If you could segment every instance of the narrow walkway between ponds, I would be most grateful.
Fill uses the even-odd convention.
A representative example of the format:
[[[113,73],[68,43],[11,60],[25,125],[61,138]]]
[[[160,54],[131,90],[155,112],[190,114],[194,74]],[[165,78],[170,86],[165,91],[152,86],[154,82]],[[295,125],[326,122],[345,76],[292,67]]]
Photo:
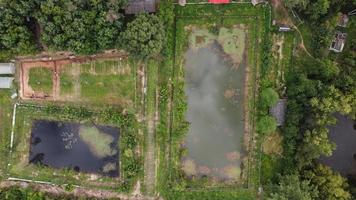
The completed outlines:
[[[155,143],[155,135],[156,123],[158,119],[158,115],[157,111],[158,107],[157,96],[157,87],[158,81],[157,83],[158,69],[154,62],[151,66],[149,63],[146,65],[145,82],[145,94],[146,98],[145,105],[146,110],[145,111],[147,129],[146,133],[145,142],[146,147],[145,151],[146,151],[144,166],[144,183],[147,195],[151,196],[155,196],[156,174],[156,166]]]

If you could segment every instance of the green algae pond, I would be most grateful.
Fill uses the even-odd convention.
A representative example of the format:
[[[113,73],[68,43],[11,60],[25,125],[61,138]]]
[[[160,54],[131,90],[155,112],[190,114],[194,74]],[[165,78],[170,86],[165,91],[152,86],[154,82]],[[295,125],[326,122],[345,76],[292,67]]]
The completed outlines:
[[[183,145],[187,150],[187,154],[183,159],[183,169],[188,177],[209,177],[220,180],[239,180],[242,175],[243,163],[247,156],[244,146],[244,99],[245,93],[244,88],[246,80],[246,70],[244,50],[245,34],[241,29],[225,29],[220,29],[219,36],[215,36],[207,31],[200,29],[193,30],[190,36],[190,47],[185,54],[185,92],[187,96],[188,107],[186,118],[190,125],[188,134]],[[235,38],[237,43],[231,40],[227,40],[224,38]],[[230,33],[230,37],[225,36]]]

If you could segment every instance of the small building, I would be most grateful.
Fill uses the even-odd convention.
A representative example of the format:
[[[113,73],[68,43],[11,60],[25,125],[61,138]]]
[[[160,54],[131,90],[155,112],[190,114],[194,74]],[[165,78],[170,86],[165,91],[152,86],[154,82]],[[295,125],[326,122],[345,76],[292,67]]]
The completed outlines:
[[[14,78],[12,77],[0,77],[0,89],[9,89],[13,86],[12,85]]]
[[[178,0],[178,4],[181,6],[185,6],[186,4],[186,0]]]
[[[347,14],[343,14],[341,15],[340,15],[338,23],[338,26],[342,27],[346,27],[349,21],[349,18]]]
[[[281,25],[283,26],[279,26],[279,32],[288,32],[292,30],[290,27],[286,25]]]
[[[156,11],[156,0],[129,0],[127,5],[125,9],[125,14],[137,14],[142,12],[151,13],[155,13]]]
[[[286,115],[286,111],[287,99],[279,99],[275,106],[274,106],[270,108],[270,113],[276,120],[277,126],[282,126],[284,124]]]
[[[226,4],[230,3],[230,0],[209,0],[209,3],[214,4]]]
[[[0,63],[0,75],[7,75],[14,74],[15,72],[15,67],[14,63]]]
[[[332,51],[336,52],[337,53],[342,52],[345,45],[345,43],[347,35],[346,33],[343,33],[339,31],[338,30],[335,34],[334,38],[329,49]]]
[[[267,1],[265,0],[251,0],[251,3],[255,6],[261,3],[265,3]]]

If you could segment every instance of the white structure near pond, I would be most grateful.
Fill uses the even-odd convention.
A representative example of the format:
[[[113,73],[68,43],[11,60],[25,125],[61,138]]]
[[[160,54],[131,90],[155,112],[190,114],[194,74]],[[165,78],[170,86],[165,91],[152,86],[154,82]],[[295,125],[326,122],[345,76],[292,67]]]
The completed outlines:
[[[15,73],[15,67],[14,63],[0,63],[0,75],[10,75]]]
[[[13,86],[12,85],[14,78],[12,77],[0,77],[0,89],[9,89]]]

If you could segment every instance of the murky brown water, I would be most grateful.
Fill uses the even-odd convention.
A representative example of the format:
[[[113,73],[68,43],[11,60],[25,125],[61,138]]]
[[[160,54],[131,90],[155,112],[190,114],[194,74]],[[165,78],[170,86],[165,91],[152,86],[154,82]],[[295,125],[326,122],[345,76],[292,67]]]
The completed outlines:
[[[189,49],[185,55],[185,76],[186,86],[185,91],[188,98],[188,110],[185,118],[191,123],[185,144],[188,150],[188,156],[184,159],[183,166],[188,176],[189,175],[209,176],[221,179],[238,179],[241,173],[241,159],[244,155],[243,144],[244,126],[243,117],[245,66],[242,63],[237,69],[233,68],[221,51],[221,47],[216,43],[204,48],[194,49]]]

